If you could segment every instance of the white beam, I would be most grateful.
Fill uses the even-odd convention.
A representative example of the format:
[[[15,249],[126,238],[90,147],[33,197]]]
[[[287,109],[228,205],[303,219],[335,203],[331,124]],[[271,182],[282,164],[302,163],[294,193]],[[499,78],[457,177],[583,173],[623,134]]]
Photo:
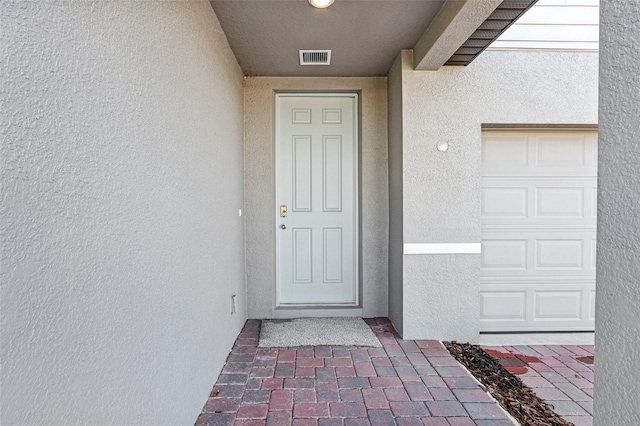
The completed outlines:
[[[493,12],[502,2],[502,0],[446,0],[439,12],[418,42],[414,48],[414,70],[438,70]]]

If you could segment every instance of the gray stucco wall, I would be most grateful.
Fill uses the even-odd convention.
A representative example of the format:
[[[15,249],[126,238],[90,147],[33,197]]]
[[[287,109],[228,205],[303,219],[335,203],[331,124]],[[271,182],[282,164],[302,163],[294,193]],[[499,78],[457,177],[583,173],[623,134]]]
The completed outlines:
[[[412,51],[402,51],[403,158],[403,243],[480,243],[480,176],[481,128],[483,124],[595,124],[597,120],[598,55],[594,53],[578,52],[520,52],[486,51],[468,67],[444,67],[437,71],[413,71]],[[477,342],[479,329],[479,305],[478,296],[480,269],[479,255],[404,255],[404,317],[403,329],[405,338],[455,339],[463,341]],[[435,145],[442,141],[450,143],[447,153],[438,152]]]
[[[640,174],[637,169],[640,154],[640,4],[625,0],[601,1],[600,28],[600,101],[598,222],[596,318],[596,361],[594,426],[619,426],[640,424],[640,369],[640,270]]]
[[[243,206],[243,76],[208,2],[25,2],[1,1],[0,59],[2,63],[1,223],[1,405],[1,424],[193,424],[245,319],[243,223],[237,212]],[[238,294],[238,314],[230,315],[230,295]]]
[[[275,204],[274,135],[275,91],[360,91],[361,143],[360,151],[361,171],[361,250],[363,292],[362,297],[364,317],[387,316],[388,266],[387,260],[388,244],[387,118],[387,96],[386,78],[326,78],[250,77],[245,79],[245,185],[247,286],[248,314],[250,318],[274,318],[275,296]]]
[[[403,122],[402,71],[401,54],[397,58],[388,75],[388,135],[389,204],[389,317],[397,331],[401,334],[403,333],[403,233],[403,187],[402,157],[403,153]]]

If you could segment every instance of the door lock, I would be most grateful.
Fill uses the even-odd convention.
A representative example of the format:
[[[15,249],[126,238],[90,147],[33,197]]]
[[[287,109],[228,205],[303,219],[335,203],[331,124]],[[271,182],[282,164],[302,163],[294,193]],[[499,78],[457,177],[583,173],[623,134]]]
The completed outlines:
[[[281,205],[280,208],[280,216],[284,218],[285,217],[287,217],[287,206],[285,205]]]
[[[282,224],[280,225],[281,229],[284,229],[282,230],[286,229],[286,225],[285,224]]]

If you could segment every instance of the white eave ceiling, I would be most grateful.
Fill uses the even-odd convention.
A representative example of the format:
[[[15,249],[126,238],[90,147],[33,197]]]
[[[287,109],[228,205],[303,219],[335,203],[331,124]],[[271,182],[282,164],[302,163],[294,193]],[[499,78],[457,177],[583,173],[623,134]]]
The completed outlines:
[[[443,5],[444,0],[337,0],[328,9],[316,9],[310,6],[307,0],[210,0],[213,8],[245,75],[254,76],[385,76],[401,49],[412,49]],[[299,66],[299,49],[332,49],[331,66]]]
[[[209,0],[244,73],[249,76],[385,76],[401,49],[415,49],[414,65],[416,69],[434,70],[443,65],[468,65],[516,20],[534,4],[535,0],[338,0],[327,9],[317,9],[310,6],[307,0]],[[331,65],[301,66],[299,60],[299,50],[331,50]]]

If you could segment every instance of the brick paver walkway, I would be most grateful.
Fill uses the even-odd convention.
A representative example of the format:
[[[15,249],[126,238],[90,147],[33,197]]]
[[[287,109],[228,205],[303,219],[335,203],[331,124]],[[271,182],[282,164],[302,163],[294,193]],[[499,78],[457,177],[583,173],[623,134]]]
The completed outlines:
[[[196,425],[234,425],[358,426],[362,425],[435,426],[512,426],[513,424],[499,406],[457,362],[438,341],[417,341],[401,340],[387,318],[366,319],[383,345],[383,348],[368,348],[333,346],[324,346],[289,348],[257,348],[260,321],[249,320],[240,334]]]
[[[576,426],[591,426],[593,409],[593,359],[594,346],[549,345],[543,346],[483,347],[484,350],[496,359],[509,371],[516,375],[526,384],[541,398],[554,407],[554,411],[566,420],[572,422]]]

